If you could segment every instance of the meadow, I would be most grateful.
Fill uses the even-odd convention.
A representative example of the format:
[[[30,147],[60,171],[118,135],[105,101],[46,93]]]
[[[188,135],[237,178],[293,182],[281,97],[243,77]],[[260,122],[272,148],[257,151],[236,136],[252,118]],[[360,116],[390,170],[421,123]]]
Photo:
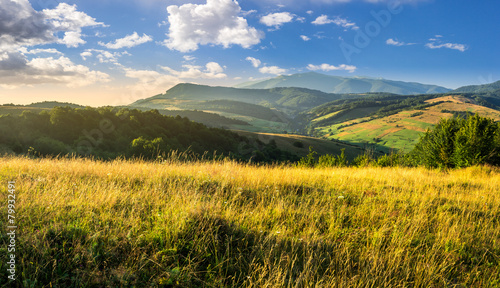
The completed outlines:
[[[304,168],[287,165],[250,165],[227,160],[183,162],[173,159],[151,162],[136,160],[99,161],[86,159],[32,159],[24,157],[4,157],[0,159],[1,204],[7,206],[7,181],[16,181],[16,218],[18,225],[16,248],[18,280],[8,283],[5,260],[0,263],[0,286],[6,287],[500,287],[500,168],[480,166],[457,170],[430,170],[422,168],[347,167],[343,168]],[[5,255],[8,240],[6,225],[1,225],[0,251]],[[0,209],[0,218],[6,223],[8,209]]]

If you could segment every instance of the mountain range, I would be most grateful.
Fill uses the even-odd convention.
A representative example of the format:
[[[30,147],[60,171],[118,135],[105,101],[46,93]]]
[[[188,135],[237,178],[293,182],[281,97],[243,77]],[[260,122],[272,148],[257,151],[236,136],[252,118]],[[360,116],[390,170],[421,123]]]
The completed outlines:
[[[143,109],[157,109],[162,113],[169,115],[186,113],[185,109],[203,123],[209,124],[206,113],[216,114],[222,117],[218,121],[220,127],[236,130],[264,133],[289,133],[313,136],[363,146],[368,144],[377,146],[378,151],[386,152],[392,149],[409,149],[417,141],[419,136],[425,129],[433,127],[440,119],[468,113],[477,113],[500,121],[500,81],[486,85],[466,86],[452,91],[440,86],[380,79],[357,77],[338,77],[312,72],[285,76],[240,84],[235,87],[216,87],[184,83],[176,85],[164,93],[132,103],[129,107]]]
[[[430,85],[412,82],[408,82],[389,80],[380,78],[358,77],[344,77],[327,75],[315,72],[304,73],[289,75],[283,75],[268,79],[247,82],[236,85],[235,88],[266,89],[281,87],[297,87],[318,90],[327,93],[335,93],[339,94],[354,93],[382,92],[391,93],[402,95],[408,95],[434,93],[442,93],[449,92],[451,89],[435,85]]]

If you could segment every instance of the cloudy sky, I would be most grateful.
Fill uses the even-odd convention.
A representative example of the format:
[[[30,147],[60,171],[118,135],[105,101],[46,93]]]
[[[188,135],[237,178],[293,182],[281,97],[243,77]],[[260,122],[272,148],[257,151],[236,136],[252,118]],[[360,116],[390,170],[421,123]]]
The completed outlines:
[[[500,79],[500,21],[498,17],[500,1],[492,0],[471,1],[463,0],[189,0],[66,0],[0,0],[0,103],[23,104],[47,100],[55,100],[94,106],[127,104],[165,91],[177,83],[187,82],[214,85],[233,85],[245,81],[311,71],[340,76],[368,76],[441,85],[450,88],[473,84],[486,84]]]

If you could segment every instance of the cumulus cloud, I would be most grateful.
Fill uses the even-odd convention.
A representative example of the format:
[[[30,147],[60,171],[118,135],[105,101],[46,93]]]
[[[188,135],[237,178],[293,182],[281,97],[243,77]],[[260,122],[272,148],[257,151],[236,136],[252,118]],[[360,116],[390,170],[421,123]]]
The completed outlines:
[[[259,72],[263,74],[268,74],[281,75],[286,73],[287,71],[287,69],[285,69],[275,66],[264,66],[259,69]]]
[[[45,9],[41,12],[45,17],[45,21],[48,21],[53,27],[54,32],[64,31],[64,38],[58,40],[59,43],[64,44],[69,47],[76,47],[87,42],[81,38],[82,28],[84,27],[99,26],[106,26],[101,22],[96,22],[96,20],[83,12],[77,11],[77,6],[64,3],[60,3],[55,9]]]
[[[0,87],[13,88],[38,84],[57,84],[72,87],[80,87],[99,82],[109,82],[111,77],[107,74],[97,71],[92,71],[88,67],[74,63],[55,48],[49,48],[27,49],[31,46],[42,45],[56,43],[63,44],[69,47],[76,47],[87,42],[82,39],[82,27],[106,26],[83,12],[77,11],[77,6],[64,3],[59,4],[53,9],[45,9],[41,11],[34,10],[28,0],[8,0],[2,2],[0,6]],[[59,57],[37,57],[30,59],[26,56],[39,54],[53,54]]]
[[[444,48],[456,50],[463,52],[467,50],[467,49],[466,45],[462,44],[450,43],[437,44],[433,43],[427,43],[425,46],[431,49],[437,49]]]
[[[239,4],[233,0],[207,0],[207,4],[186,4],[179,6],[173,5],[166,7],[169,14],[168,19],[170,25],[168,35],[168,39],[164,40],[164,45],[170,49],[182,52],[188,52],[197,50],[200,45],[210,45],[208,44],[220,45],[227,48],[233,45],[239,45],[244,48],[248,48],[259,43],[264,36],[264,34],[253,27],[249,26],[245,18],[239,16],[241,11]]]
[[[175,85],[186,81],[183,79],[220,79],[228,77],[224,73],[224,68],[219,64],[215,62],[209,62],[204,67],[192,65],[183,65],[184,70],[180,71],[175,70],[169,67],[160,66],[158,71],[146,70],[137,70],[130,68],[123,67],[126,77],[137,80],[137,82],[127,86],[126,88],[136,94],[145,95],[149,96],[153,93],[158,93],[167,90]]]
[[[205,67],[193,65],[183,65],[182,67],[187,70],[179,71],[175,70],[169,67],[160,67],[164,70],[168,72],[172,75],[177,77],[181,79],[222,79],[227,77],[227,75],[223,73],[224,69],[218,63],[214,62],[210,62],[205,65]]]
[[[352,73],[358,68],[355,66],[343,64],[336,66],[324,63],[320,65],[316,65],[310,64],[306,68],[312,71],[319,71],[317,70],[325,71],[344,70],[350,72],[348,73]]]
[[[55,9],[45,9],[42,11],[35,11],[32,7],[28,0],[18,0],[2,1],[0,8],[0,50],[14,50],[20,47],[54,43],[59,43],[64,44],[69,47],[76,47],[87,42],[82,39],[82,27],[105,26],[102,22],[98,22],[93,18],[83,12],[77,11],[76,5],[71,5],[64,3],[60,3]],[[63,33],[63,39],[56,36],[60,33]]]
[[[260,18],[260,22],[267,26],[278,28],[282,25],[286,23],[292,22],[294,18],[294,15],[289,13],[290,12],[282,12],[278,13],[271,13],[264,16]]]
[[[331,19],[326,15],[322,15],[318,17],[312,22],[311,23],[315,25],[323,25],[330,24],[332,23],[337,25],[346,29],[349,28],[355,30],[360,28],[356,25],[356,23],[348,21],[349,20],[339,17],[334,18],[336,19]]]
[[[246,60],[251,62],[253,66],[253,67],[257,68],[261,65],[261,61],[260,60],[253,57],[247,57]]]
[[[47,58],[36,58],[29,60],[22,54],[18,52],[2,52],[0,58],[0,86],[6,88],[14,88],[22,86],[28,86],[38,84],[58,84],[70,87],[80,87],[100,82],[107,82],[111,80],[108,74],[97,71],[92,71],[86,66],[74,64],[69,58],[62,56],[58,58],[49,57]]]
[[[105,47],[109,49],[114,49],[129,48],[143,44],[151,41],[154,39],[150,36],[145,34],[142,35],[144,36],[139,36],[137,32],[134,32],[133,34],[125,36],[124,38],[121,38],[114,41],[114,43],[111,42],[109,43],[98,42],[98,44]]]
[[[302,35],[300,35],[300,37],[303,41],[307,41],[311,40],[308,36]]]

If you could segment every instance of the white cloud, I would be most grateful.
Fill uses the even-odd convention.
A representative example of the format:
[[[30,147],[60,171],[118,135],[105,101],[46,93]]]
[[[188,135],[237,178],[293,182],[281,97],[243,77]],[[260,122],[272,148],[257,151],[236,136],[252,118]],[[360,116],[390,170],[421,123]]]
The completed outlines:
[[[306,12],[308,15],[312,15],[314,12],[315,11],[309,10]]]
[[[456,50],[463,52],[467,50],[467,47],[463,44],[448,43],[438,44],[437,45],[434,43],[427,43],[425,46],[431,49],[435,49],[446,48]]]
[[[82,12],[76,11],[76,5],[71,6],[65,3],[61,3],[54,9],[46,9],[40,12],[34,10],[28,0],[17,0],[15,1],[2,1],[0,11],[0,50],[14,50],[23,46],[30,46],[53,43],[60,43],[65,44],[69,47],[74,47],[85,42],[81,37],[81,28],[91,26],[105,25],[102,23],[96,22],[95,19]],[[57,37],[58,32],[64,32],[64,36],[62,39]]]
[[[76,47],[87,42],[82,39],[81,30],[83,27],[102,26],[106,26],[101,22],[96,22],[95,19],[84,13],[76,10],[77,6],[64,3],[60,3],[55,9],[44,9],[42,12],[45,17],[45,20],[53,26],[54,32],[61,31],[65,31],[63,39],[59,39],[58,43],[64,44],[69,47]]]
[[[310,64],[306,68],[312,71],[317,71],[319,70],[324,71],[343,70],[350,72],[348,73],[352,73],[358,68],[355,66],[343,64],[336,66],[324,63],[320,65],[316,65]]]
[[[168,39],[164,41],[164,45],[173,50],[177,50],[181,52],[188,52],[197,50],[200,45],[207,45],[211,44],[220,45],[227,48],[234,44],[242,46],[244,48],[248,48],[259,43],[264,36],[262,32],[254,28],[249,26],[245,18],[239,16],[241,9],[238,3],[232,0],[207,0],[207,4],[185,4],[180,6],[172,5],[167,7],[169,24],[170,23]]]
[[[278,28],[282,25],[286,23],[292,22],[294,18],[294,15],[289,13],[290,12],[281,12],[277,13],[271,13],[262,17],[261,16],[260,22],[267,26]]]
[[[124,68],[125,76],[129,78],[136,79],[137,81],[136,83],[126,86],[127,90],[134,92],[136,92],[132,94],[137,94],[150,96],[153,93],[159,93],[168,89],[182,81],[179,78],[171,75],[167,75],[156,71],[146,70],[137,70],[129,68]]]
[[[351,22],[346,19],[345,19],[338,17],[334,18],[336,19],[331,19],[326,15],[322,15],[318,17],[312,22],[312,24],[317,25],[324,25],[332,23],[347,29],[348,28],[355,30],[360,28],[353,22]]]
[[[257,68],[261,65],[261,61],[260,60],[253,57],[247,57],[246,60],[251,62],[253,66],[253,67]]]
[[[204,71],[202,66],[190,65],[183,65],[182,67],[188,70],[181,71],[177,71],[169,67],[162,66],[161,68],[165,71],[169,72],[172,75],[180,79],[222,79],[227,77],[227,75],[223,73],[224,69],[218,63],[214,62],[210,62],[205,65]]]
[[[47,58],[36,58],[29,60],[22,53],[9,53],[5,52],[0,55],[4,55],[0,59],[0,87],[13,88],[24,86],[29,86],[37,84],[55,84],[64,85],[70,87],[80,87],[89,85],[100,82],[106,82],[110,81],[110,75],[97,71],[92,71],[86,66],[74,64],[69,58],[62,56],[58,58],[49,57]]]
[[[124,55],[130,55],[127,51],[121,52],[115,52],[111,53],[111,52],[105,50],[95,49],[86,49],[84,52],[80,53],[80,57],[81,56],[83,60],[87,60],[87,58],[91,57],[96,54],[96,58],[99,60],[100,63],[111,63],[119,65],[122,65],[118,63],[118,58],[119,58]]]
[[[164,67],[160,66],[159,68],[168,74],[157,71],[147,70],[137,70],[130,68],[123,68],[126,77],[136,79],[137,82],[127,86],[126,88],[135,95],[140,95],[149,96],[153,94],[168,90],[175,85],[186,81],[183,79],[220,79],[225,78],[228,76],[222,72],[225,70],[217,62],[210,62],[205,65],[205,67],[192,65],[185,65],[181,66],[186,70],[178,71],[168,67]]]
[[[189,55],[184,55],[183,58],[185,61],[192,61],[196,59],[196,57]]]
[[[406,45],[402,42],[400,42],[391,38],[387,40],[386,43],[386,44],[396,46],[401,46]]]
[[[243,11],[239,12],[242,14],[240,15],[246,16],[259,12],[256,10],[250,10],[248,11]]]
[[[417,43],[407,43],[398,41],[397,39],[395,40],[391,38],[390,37],[387,41],[386,39],[386,43],[387,45],[398,46],[405,46],[414,45]]]
[[[28,50],[26,47],[22,47],[18,50],[23,54],[38,54],[45,53],[54,54],[63,55],[63,53],[54,48],[40,49],[40,48]]]
[[[300,35],[300,37],[303,41],[307,41],[311,40],[308,36],[302,35]]]
[[[100,44],[98,45],[104,46],[109,49],[120,49],[125,47],[129,48],[143,44],[151,41],[154,39],[150,36],[145,34],[142,35],[144,36],[139,36],[137,32],[134,32],[133,34],[125,36],[126,37],[115,40],[113,44],[112,42],[106,44],[102,42],[97,43]]]
[[[82,39],[82,27],[106,26],[102,23],[97,21],[93,18],[83,12],[77,11],[76,5],[69,5],[65,3],[60,3],[55,9],[45,9],[42,11],[35,11],[27,0],[18,0],[14,1],[2,1],[0,11],[0,50],[6,51],[7,50],[12,51],[25,46],[31,46],[55,43],[64,44],[69,47],[76,47],[87,42]],[[57,37],[60,33],[64,34],[62,38]]]
[[[261,68],[260,67],[259,72],[263,74],[268,74],[281,75],[286,73],[287,71],[287,69],[280,68],[276,66],[272,66],[268,67],[269,66],[265,66]]]

